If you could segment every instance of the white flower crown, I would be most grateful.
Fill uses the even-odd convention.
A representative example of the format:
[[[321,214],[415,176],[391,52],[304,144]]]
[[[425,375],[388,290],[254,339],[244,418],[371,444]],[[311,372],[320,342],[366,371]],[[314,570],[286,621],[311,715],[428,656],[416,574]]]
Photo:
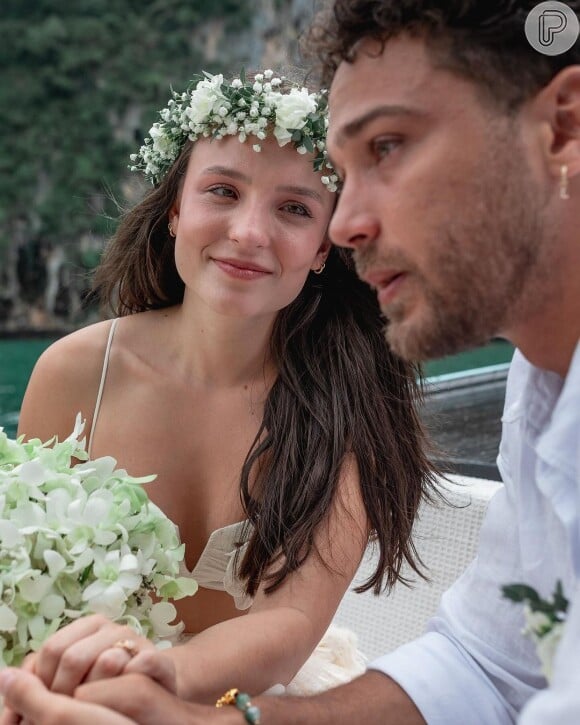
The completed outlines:
[[[226,136],[237,136],[242,143],[251,135],[258,140],[252,147],[258,153],[261,149],[259,141],[264,140],[271,131],[281,147],[291,142],[300,154],[309,152],[315,154],[313,165],[316,172],[322,172],[321,180],[329,191],[336,192],[338,179],[327,157],[326,138],[328,124],[327,95],[325,91],[311,93],[305,88],[292,85],[288,93],[279,91],[281,84],[289,82],[283,77],[275,77],[271,69],[255,75],[253,81],[247,81],[244,72],[230,83],[224,82],[223,74],[213,75],[206,72],[193,78],[187,91],[180,94],[175,92],[167,107],[160,112],[161,121],[154,123],[139,153],[131,155],[131,170],[142,170],[154,185],[159,183],[177,158],[187,140],[195,141],[202,137],[222,138]]]

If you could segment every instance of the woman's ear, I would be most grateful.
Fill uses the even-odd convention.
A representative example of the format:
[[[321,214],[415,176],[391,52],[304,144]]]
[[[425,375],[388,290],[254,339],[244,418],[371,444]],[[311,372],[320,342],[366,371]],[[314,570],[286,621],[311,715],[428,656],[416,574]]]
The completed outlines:
[[[173,236],[175,236],[177,232],[179,220],[179,200],[176,200],[171,207],[168,214],[168,225]]]
[[[318,250],[318,255],[323,255],[325,261],[328,256],[332,247],[332,243],[327,235]]]
[[[318,270],[325,264],[331,249],[332,244],[327,236],[320,246],[311,268],[312,271]]]

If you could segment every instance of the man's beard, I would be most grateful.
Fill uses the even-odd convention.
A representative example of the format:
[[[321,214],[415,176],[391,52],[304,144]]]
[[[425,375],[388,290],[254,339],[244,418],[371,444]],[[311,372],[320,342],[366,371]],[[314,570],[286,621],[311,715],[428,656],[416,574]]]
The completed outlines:
[[[532,179],[523,154],[512,146],[510,159],[495,168],[466,190],[466,196],[456,208],[456,215],[444,228],[426,229],[424,264],[420,270],[403,252],[381,253],[380,245],[359,248],[355,253],[356,270],[361,276],[371,268],[404,270],[408,275],[400,294],[383,311],[387,317],[386,338],[391,348],[404,359],[419,361],[442,357],[485,343],[530,312],[539,303],[539,259],[546,233],[542,226],[542,198]],[[404,238],[398,247],[404,249]]]

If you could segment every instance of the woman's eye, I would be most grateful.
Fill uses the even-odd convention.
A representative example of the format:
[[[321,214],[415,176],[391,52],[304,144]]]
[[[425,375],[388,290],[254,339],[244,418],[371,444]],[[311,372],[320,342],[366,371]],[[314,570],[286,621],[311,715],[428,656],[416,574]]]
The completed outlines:
[[[401,144],[401,140],[392,138],[380,138],[373,141],[372,146],[373,153],[379,160],[391,155]]]
[[[236,192],[228,186],[216,186],[209,189],[209,192],[217,196],[228,198],[236,198]]]
[[[297,203],[288,203],[282,208],[292,214],[296,214],[297,215],[310,217],[311,216],[310,212],[307,207],[301,204]]]

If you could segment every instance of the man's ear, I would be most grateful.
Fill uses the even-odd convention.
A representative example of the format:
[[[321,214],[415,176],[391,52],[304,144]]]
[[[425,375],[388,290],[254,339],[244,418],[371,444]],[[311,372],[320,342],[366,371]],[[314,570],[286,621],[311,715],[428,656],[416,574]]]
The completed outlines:
[[[538,100],[543,109],[548,126],[544,135],[545,146],[543,150],[551,172],[556,179],[560,177],[562,167],[567,167],[567,173],[570,178],[580,173],[580,65],[574,65],[563,70],[554,77],[548,86],[539,93]]]

